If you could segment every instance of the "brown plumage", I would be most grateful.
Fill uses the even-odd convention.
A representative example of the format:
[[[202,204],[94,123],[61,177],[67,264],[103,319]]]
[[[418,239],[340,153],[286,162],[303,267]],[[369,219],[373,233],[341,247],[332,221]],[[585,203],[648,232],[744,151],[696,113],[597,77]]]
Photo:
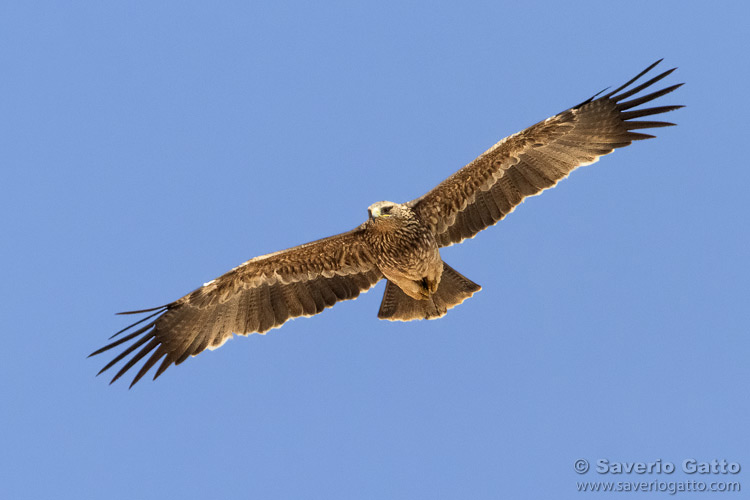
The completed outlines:
[[[654,137],[635,130],[673,125],[667,122],[633,120],[674,110],[683,106],[667,106],[633,109],[677,89],[681,84],[673,85],[637,98],[628,99],[672,73],[670,69],[633,88],[628,88],[660,62],[656,62],[625,84],[601,97],[595,96],[563,112],[504,139],[423,196],[406,203],[379,202],[369,206],[369,220],[351,231],[250,260],[176,301],[160,307],[121,314],[152,313],[111,337],[123,336],[95,352],[92,356],[123,344],[128,347],[103,368],[100,373],[131,356],[112,379],[112,383],[147,355],[146,361],[135,375],[130,387],[158,363],[154,380],[167,368],[207,349],[216,349],[235,334],[263,333],[295,317],[315,315],[339,301],[353,299],[385,277],[387,282],[378,317],[390,320],[437,319],[481,288],[442,262],[438,248],[458,243],[501,220],[526,198],[552,187],[575,168],[595,162],[601,156],[639,140]]]

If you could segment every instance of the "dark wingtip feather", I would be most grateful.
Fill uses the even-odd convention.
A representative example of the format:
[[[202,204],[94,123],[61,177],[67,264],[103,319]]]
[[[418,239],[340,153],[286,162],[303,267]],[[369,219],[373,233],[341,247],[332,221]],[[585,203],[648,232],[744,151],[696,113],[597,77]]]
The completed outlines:
[[[157,370],[153,378],[153,380],[155,380],[171,365],[174,360],[174,359],[169,353],[162,362],[158,369]]]
[[[627,113],[622,112],[655,99],[673,91],[683,85],[682,83],[670,86],[647,95],[626,101],[629,98],[665,78],[674,72],[677,68],[672,68],[667,70],[632,88],[628,88],[664,60],[662,58],[654,62],[635,76],[622,85],[603,96],[598,98],[604,91],[599,92],[590,98],[577,105],[572,107],[573,110],[596,100],[610,100],[616,104],[623,120],[652,114],[656,114],[681,108],[682,106],[666,106],[651,108],[648,110],[638,110]]]
[[[685,107],[684,105],[672,105],[670,106],[661,106],[630,111],[621,112],[620,117],[624,120],[630,120],[636,118],[669,112]]]
[[[634,132],[628,132],[627,137],[629,139],[634,141],[637,140],[642,140],[655,138],[656,136],[649,134],[640,133]]]
[[[612,96],[611,99],[617,102],[625,99],[656,83],[669,75],[677,69],[673,68],[662,73],[661,73],[647,81],[621,94]]]
[[[152,327],[155,323],[150,323],[140,329],[105,346],[90,354],[88,357],[94,356],[106,351],[131,339],[141,334],[145,331]]]
[[[637,118],[648,117],[680,109],[683,105],[656,106],[643,109],[633,109],[643,104],[648,103],[669,93],[680,87],[683,83],[676,84],[660,89],[639,97],[630,98],[655,84],[674,72],[676,68],[669,69],[642,83],[632,88],[628,87],[660,62],[660,59],[627,83],[606,97],[615,103],[620,117],[628,131],[627,137],[632,141],[654,138],[651,134],[632,132],[636,130],[674,126],[673,122],[646,120],[634,120]]]
[[[116,313],[116,315],[125,315],[138,314],[148,312],[156,311],[162,309],[166,309],[170,306],[174,304],[172,303],[168,304],[167,304],[152,308],[140,310],[126,311]]]
[[[130,345],[116,356],[98,372],[97,376],[108,370],[121,361],[131,355],[132,356],[111,380],[110,385],[114,382],[156,347],[161,345],[161,341],[156,336],[156,324],[163,313],[170,309],[173,304],[137,311],[129,311],[121,314],[152,313],[116,333],[110,339],[152,318],[150,322],[95,351],[87,357],[95,356],[132,340]],[[140,379],[143,375],[164,353],[163,348],[159,347],[156,353],[162,353],[154,360],[152,355],[139,372],[131,386]],[[133,354],[136,349],[140,350]],[[147,345],[143,346],[147,341]]]
[[[628,101],[620,102],[617,105],[618,110],[624,111],[653,100],[672,92],[683,85],[685,83],[679,83],[640,97]]]
[[[675,126],[675,124],[670,122],[656,121],[628,121],[627,124],[627,130],[632,130],[650,128],[655,128],[671,126]]]
[[[162,306],[162,307],[150,309],[141,312],[146,312],[157,311],[132,324],[122,329],[114,334],[109,338],[110,340],[116,337],[122,333],[139,324],[167,310],[170,306]],[[127,314],[134,314],[140,311],[134,311],[130,312],[115,313],[118,315]]]
[[[108,363],[105,367],[100,370],[97,376],[110,368],[114,365],[132,352],[139,347],[148,340],[151,339],[155,340],[153,331],[148,334],[149,335],[144,335],[142,338],[138,339],[135,343],[131,345]]]
[[[606,99],[610,98],[622,90],[626,88],[650,71],[661,62],[663,61],[663,58],[656,61],[649,66],[634,77],[602,98]]]
[[[157,347],[160,343],[159,339],[153,337],[150,342],[137,352],[118,372],[113,378],[110,383],[110,384],[118,379],[131,368],[147,354]],[[138,346],[144,342],[139,341],[140,342],[132,347]],[[146,340],[149,338],[145,336],[142,340]]]
[[[143,365],[130,384],[129,389],[133,387],[151,368],[157,361],[167,354],[166,350],[161,345],[156,350]]]

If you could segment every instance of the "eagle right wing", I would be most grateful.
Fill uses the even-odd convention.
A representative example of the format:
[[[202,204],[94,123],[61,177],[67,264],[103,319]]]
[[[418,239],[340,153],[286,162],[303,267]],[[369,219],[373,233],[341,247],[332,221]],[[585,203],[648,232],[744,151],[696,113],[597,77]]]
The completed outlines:
[[[278,252],[254,258],[224,274],[174,302],[161,307],[121,314],[153,313],[115,334],[113,338],[146,321],[145,325],[94,352],[92,356],[129,342],[129,346],[102,369],[99,374],[135,352],[113,378],[113,383],[147,354],[152,353],[131,382],[131,387],[152,367],[162,359],[161,363],[154,376],[154,380],[172,364],[180,364],[190,356],[194,356],[205,350],[218,348],[235,334],[262,333],[280,326],[292,317],[316,315],[339,301],[353,299],[376,284],[383,277],[362,237],[363,225],[354,230]]]
[[[673,85],[638,98],[627,99],[669,75],[674,69],[669,70],[631,89],[624,90],[657,65],[657,61],[621,87],[599,98],[593,97],[582,103],[502,140],[422,197],[411,201],[409,205],[432,230],[441,247],[457,243],[496,223],[508,214],[527,197],[538,194],[555,185],[577,167],[592,163],[615,149],[629,145],[633,141],[654,137],[634,130],[675,125],[667,122],[633,120],[641,117],[659,114],[677,109],[683,106],[664,106],[633,110],[637,106],[649,102],[678,88],[681,84]]]

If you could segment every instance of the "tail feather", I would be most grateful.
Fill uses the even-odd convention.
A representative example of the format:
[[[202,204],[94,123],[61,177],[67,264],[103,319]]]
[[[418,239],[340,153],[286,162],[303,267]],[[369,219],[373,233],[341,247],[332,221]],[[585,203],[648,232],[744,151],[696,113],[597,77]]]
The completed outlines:
[[[449,309],[461,303],[482,288],[443,262],[443,272],[438,289],[429,299],[419,300],[409,297],[396,285],[388,280],[378,316],[379,318],[394,321],[408,321],[418,319],[436,319],[446,314]]]

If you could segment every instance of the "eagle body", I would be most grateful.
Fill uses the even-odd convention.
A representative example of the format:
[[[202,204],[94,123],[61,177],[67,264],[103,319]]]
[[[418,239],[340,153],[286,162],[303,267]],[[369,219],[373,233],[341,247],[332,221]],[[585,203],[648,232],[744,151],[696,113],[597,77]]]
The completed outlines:
[[[168,305],[120,314],[151,313],[112,336],[112,341],[90,355],[96,355],[125,344],[125,348],[98,373],[128,359],[112,379],[112,383],[142,359],[147,358],[134,377],[131,387],[159,362],[154,379],[167,369],[203,352],[221,346],[234,335],[261,334],[295,317],[315,315],[341,301],[353,299],[385,277],[386,284],[378,318],[404,321],[439,318],[481,289],[441,260],[439,248],[462,242],[500,221],[526,199],[552,187],[578,167],[596,162],[599,158],[636,141],[655,137],[638,130],[675,125],[669,122],[638,119],[677,110],[679,105],[640,107],[679,88],[680,83],[638,95],[673,72],[674,68],[635,84],[661,61],[657,61],[621,86],[602,96],[597,95],[502,140],[422,196],[402,204],[384,201],[369,206],[369,219],[351,231],[251,259]]]
[[[369,207],[370,219],[366,224],[365,238],[375,258],[377,266],[386,278],[395,284],[410,297],[417,300],[427,299],[437,291],[443,270],[443,265],[436,239],[433,233],[416,215],[407,205],[388,202],[379,202]]]

